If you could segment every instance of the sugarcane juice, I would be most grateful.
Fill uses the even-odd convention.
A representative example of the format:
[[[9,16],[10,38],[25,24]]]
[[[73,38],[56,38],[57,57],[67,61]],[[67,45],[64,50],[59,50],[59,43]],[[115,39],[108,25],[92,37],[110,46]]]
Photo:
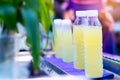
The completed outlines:
[[[85,45],[85,73],[87,77],[94,78],[102,77],[103,73],[103,69],[102,58],[102,31],[101,27],[86,27],[84,33],[85,33],[84,37]]]
[[[77,69],[84,69],[84,27],[82,26],[83,27],[79,26],[75,26],[74,24],[73,29],[73,34],[74,44],[75,48],[73,49],[75,49],[74,56],[74,67]]]
[[[64,29],[62,37],[63,41],[63,50],[64,48],[62,56],[63,61],[68,62],[74,61],[73,60],[73,54],[72,49],[73,51],[72,46],[72,42],[73,44],[72,39],[72,33],[71,28],[67,29]]]
[[[55,28],[56,35],[55,38],[55,47],[56,57],[58,58],[62,58],[62,50],[63,52],[62,48],[62,43],[63,45],[62,41],[63,43],[62,38],[62,28]]]

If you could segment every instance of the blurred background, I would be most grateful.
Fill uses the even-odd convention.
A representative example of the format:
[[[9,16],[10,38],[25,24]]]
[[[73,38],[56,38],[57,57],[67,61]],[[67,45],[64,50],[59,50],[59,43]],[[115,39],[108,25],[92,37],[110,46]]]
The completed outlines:
[[[119,55],[120,57],[120,13],[119,15],[120,11],[120,0],[105,0],[107,7],[106,8],[111,14],[114,20],[115,24],[113,29],[114,33],[115,43],[115,47],[116,55]]]

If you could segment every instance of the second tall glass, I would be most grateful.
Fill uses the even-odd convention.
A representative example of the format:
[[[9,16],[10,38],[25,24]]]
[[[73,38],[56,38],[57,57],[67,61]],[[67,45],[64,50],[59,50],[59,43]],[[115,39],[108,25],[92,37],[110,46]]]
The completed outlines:
[[[73,61],[73,51],[72,42],[73,44],[72,37],[72,32],[71,25],[71,21],[67,19],[66,19],[62,20],[62,22],[63,33],[62,37],[63,45],[63,49],[62,58],[64,62],[69,62]]]

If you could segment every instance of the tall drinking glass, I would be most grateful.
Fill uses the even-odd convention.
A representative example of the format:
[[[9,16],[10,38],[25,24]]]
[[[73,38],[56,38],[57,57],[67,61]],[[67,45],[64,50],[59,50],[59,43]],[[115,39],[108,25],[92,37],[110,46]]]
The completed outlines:
[[[54,22],[54,29],[53,27],[54,31],[54,35],[55,45],[54,44],[55,52],[57,54],[55,54],[57,58],[61,58],[62,56],[62,50],[63,52],[62,47],[63,43],[61,42],[63,41],[62,38],[63,40],[62,36],[63,32],[62,34],[63,30],[62,32],[62,27],[61,23],[62,25],[62,20],[60,19],[55,19]]]
[[[85,56],[85,52],[84,37],[84,28],[88,25],[87,16],[86,18],[86,13],[83,11],[77,11],[76,14],[77,17],[74,23],[73,28],[73,36],[75,49],[74,58],[74,67],[77,69],[84,69],[85,65],[85,63],[84,65],[85,59],[84,60]]]
[[[62,57],[63,61],[68,62],[74,61],[73,60],[73,49],[72,44],[73,46],[72,42],[73,43],[72,35],[71,22],[70,20],[64,19],[66,20],[62,20],[63,36],[62,34],[63,46],[63,50]]]
[[[102,28],[98,19],[98,11],[94,10],[88,11],[89,14],[87,16],[89,22],[89,26],[87,27],[85,27],[84,37],[85,49],[85,73],[87,77],[92,78],[98,78],[103,76],[103,64],[102,60],[103,62],[102,55]]]

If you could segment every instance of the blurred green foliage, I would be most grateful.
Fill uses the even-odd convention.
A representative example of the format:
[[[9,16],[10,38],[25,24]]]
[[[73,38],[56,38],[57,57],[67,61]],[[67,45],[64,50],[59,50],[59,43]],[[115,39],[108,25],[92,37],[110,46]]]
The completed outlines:
[[[54,14],[53,8],[54,8],[52,0],[0,0],[0,19],[4,21],[4,29],[7,29],[9,31],[17,31],[17,26],[16,26],[19,21],[25,28],[27,33],[27,42],[29,42],[31,51],[31,54],[33,58],[33,66],[35,70],[39,68],[39,63],[40,61],[39,56],[41,52],[41,48],[40,45],[41,41],[40,37],[41,39],[41,34],[39,26],[39,22],[41,22],[45,30],[46,34],[48,34],[50,27],[52,24],[52,18]]]

